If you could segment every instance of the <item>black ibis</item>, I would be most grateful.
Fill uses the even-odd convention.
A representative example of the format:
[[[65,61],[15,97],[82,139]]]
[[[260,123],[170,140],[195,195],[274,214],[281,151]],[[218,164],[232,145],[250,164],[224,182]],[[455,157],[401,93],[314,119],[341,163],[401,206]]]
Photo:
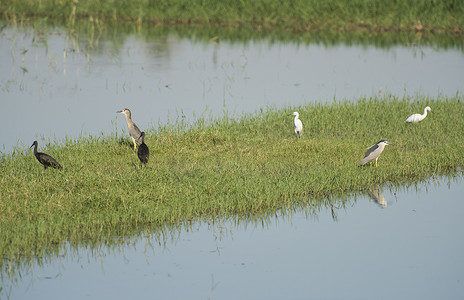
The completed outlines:
[[[145,144],[144,140],[145,136],[145,132],[142,132],[139,138],[141,140],[141,144],[139,147],[137,154],[141,162],[145,164],[148,162],[149,154],[149,149],[147,145]]]
[[[34,141],[30,148],[32,148],[34,145],[34,154],[37,159],[44,167],[46,169],[49,167],[55,168],[60,170],[63,168],[62,167],[54,158],[47,154],[40,152],[37,151],[38,146],[38,142],[36,141]]]

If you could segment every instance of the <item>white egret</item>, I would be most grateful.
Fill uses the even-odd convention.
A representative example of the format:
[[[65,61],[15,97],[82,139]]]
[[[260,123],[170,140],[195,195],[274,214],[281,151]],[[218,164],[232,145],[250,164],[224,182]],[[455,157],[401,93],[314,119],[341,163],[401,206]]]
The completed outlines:
[[[297,136],[297,137],[301,137],[303,128],[303,125],[300,119],[299,118],[299,114],[298,112],[294,112],[291,114],[289,114],[289,116],[291,115],[295,116],[294,119],[293,123],[294,127],[294,131]]]
[[[424,113],[422,115],[417,113],[418,114],[414,114],[408,117],[406,120],[407,123],[416,123],[423,120],[427,115],[427,111],[430,111],[431,113],[431,109],[428,105],[426,108],[425,106]]]

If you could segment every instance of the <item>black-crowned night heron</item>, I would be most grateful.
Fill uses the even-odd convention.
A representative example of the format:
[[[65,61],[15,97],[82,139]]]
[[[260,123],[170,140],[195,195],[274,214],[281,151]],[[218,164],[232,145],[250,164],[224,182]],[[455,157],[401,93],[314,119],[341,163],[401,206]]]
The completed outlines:
[[[137,154],[141,162],[145,164],[148,162],[149,154],[149,149],[147,145],[145,144],[144,140],[145,136],[145,132],[142,132],[140,137],[141,141],[141,145],[139,147]]]
[[[125,109],[116,112],[119,113],[124,114],[126,119],[127,124],[130,135],[131,138],[134,144],[134,152],[136,148],[136,142],[140,142],[141,132],[140,130],[132,120],[131,117],[131,112],[129,109],[125,108]]]
[[[427,111],[428,111],[432,112],[430,107],[428,106],[424,108],[424,113],[422,115],[417,113],[418,114],[414,114],[408,117],[406,120],[407,123],[416,123],[422,121],[427,115]]]
[[[377,143],[371,147],[369,148],[364,157],[361,161],[360,164],[362,166],[369,162],[371,162],[375,159],[375,167],[377,167],[377,160],[384,149],[385,145],[394,145],[384,140],[382,140]]]
[[[294,127],[294,131],[297,136],[297,137],[301,137],[303,128],[303,125],[300,119],[299,118],[299,113],[297,112],[292,112],[294,113],[288,115],[291,116],[289,115],[295,116],[294,119],[293,123]]]
[[[43,153],[37,151],[38,146],[38,142],[36,141],[34,141],[30,148],[32,148],[34,145],[34,154],[37,159],[44,167],[46,169],[49,167],[55,168],[60,170],[63,168],[62,167],[54,158],[47,154]]]

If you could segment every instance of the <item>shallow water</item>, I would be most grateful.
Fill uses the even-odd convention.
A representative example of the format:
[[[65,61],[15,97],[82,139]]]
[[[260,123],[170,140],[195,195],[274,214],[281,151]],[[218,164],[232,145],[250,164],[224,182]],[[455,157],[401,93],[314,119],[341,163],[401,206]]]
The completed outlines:
[[[114,112],[126,107],[132,109],[134,122],[143,130],[184,117],[189,121],[205,116],[223,116],[226,110],[229,117],[238,117],[245,112],[250,113],[269,106],[281,108],[317,102],[326,103],[334,99],[355,101],[359,97],[389,94],[414,96],[418,94],[433,97],[440,95],[451,97],[462,91],[464,74],[464,55],[461,49],[451,48],[442,49],[431,46],[393,46],[386,48],[362,45],[334,45],[283,43],[258,40],[242,43],[222,42],[220,38],[207,42],[178,37],[174,34],[160,37],[144,37],[133,35],[111,41],[88,42],[85,37],[76,38],[60,28],[41,33],[28,28],[5,27],[0,35],[0,87],[3,123],[9,126],[0,126],[0,152],[10,153],[15,146],[29,147],[36,138],[42,146],[44,141],[58,142],[67,137],[74,139],[87,134],[95,135],[117,133],[126,134],[124,118]]]
[[[386,189],[353,199],[345,209],[335,209],[335,221],[330,208],[323,208],[315,215],[302,211],[254,222],[230,221],[217,224],[197,223],[162,241],[152,235],[137,238],[125,244],[94,249],[66,247],[60,257],[47,257],[9,278],[5,273],[0,286],[0,298],[13,299],[128,299],[166,298],[269,299],[295,298],[314,299],[459,299],[463,296],[464,242],[461,232],[464,184],[462,177],[448,184],[448,180],[407,189]],[[202,116],[219,115],[239,116],[244,112],[253,112],[268,106],[284,107],[316,102],[332,102],[334,98],[354,101],[361,97],[390,93],[397,95],[453,96],[462,89],[464,62],[462,50],[449,48],[394,46],[384,49],[372,46],[301,44],[255,41],[235,44],[218,40],[203,42],[171,35],[161,38],[142,38],[134,34],[116,44],[107,40],[93,46],[77,41],[58,28],[40,36],[29,29],[5,28],[0,36],[0,85],[3,124],[0,128],[0,150],[9,154],[14,146],[27,147],[34,141],[59,141],[66,137],[75,139],[82,135],[118,134],[127,135],[123,116],[114,113],[125,107],[132,109],[134,121],[144,130],[183,116],[189,121]]]
[[[464,239],[462,233],[464,203],[459,195],[464,193],[463,178],[451,180],[446,179],[407,188],[380,189],[376,195],[383,196],[384,201],[376,202],[373,197],[376,192],[350,200],[344,209],[335,209],[335,220],[330,208],[323,208],[315,215],[302,211],[290,215],[274,217],[261,221],[235,223],[230,221],[212,225],[198,223],[161,243],[155,236],[147,236],[118,247],[91,249],[68,249],[63,257],[53,258],[42,266],[34,265],[23,270],[20,280],[14,284],[3,282],[3,293],[9,292],[10,299],[190,299],[442,299],[461,299],[464,292]]]

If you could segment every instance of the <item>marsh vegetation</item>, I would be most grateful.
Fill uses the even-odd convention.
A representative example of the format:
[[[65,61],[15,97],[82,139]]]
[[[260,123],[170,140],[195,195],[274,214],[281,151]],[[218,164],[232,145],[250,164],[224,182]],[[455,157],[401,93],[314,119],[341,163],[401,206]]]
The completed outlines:
[[[347,2],[340,0],[321,1],[317,0],[291,1],[278,0],[238,1],[190,1],[186,0],[168,1],[140,1],[135,3],[131,1],[93,1],[89,0],[73,1],[48,1],[16,0],[1,3],[2,18],[11,21],[19,22],[35,18],[45,18],[51,21],[64,21],[73,24],[76,20],[85,19],[96,25],[120,22],[134,23],[140,26],[144,24],[163,25],[186,25],[215,26],[233,28],[245,27],[265,31],[278,30],[292,32],[323,31],[361,31],[367,33],[396,32],[421,32],[462,34],[463,24],[464,4],[460,1],[450,0],[433,2],[429,1],[411,0],[400,1],[360,0]]]
[[[449,99],[408,98],[400,99],[394,97],[361,99],[354,104],[349,102],[263,110],[234,121],[226,117],[210,120],[199,119],[194,124],[179,122],[148,131],[145,141],[150,149],[150,161],[142,169],[128,137],[112,136],[84,137],[55,144],[40,144],[63,165],[63,171],[43,168],[28,149],[20,149],[2,158],[0,173],[2,208],[0,218],[1,233],[0,252],[4,258],[41,255],[48,245],[59,244],[67,240],[96,240],[131,227],[173,225],[194,220],[222,217],[259,215],[286,209],[298,204],[307,204],[330,196],[361,192],[376,185],[401,184],[441,175],[461,173],[464,162],[464,146],[462,142],[464,124],[462,96]],[[358,167],[367,147],[384,138],[396,144],[383,152],[376,167]],[[418,124],[406,124],[404,118],[428,105],[433,108],[434,114]],[[305,127],[304,135],[298,139],[294,136],[292,119],[287,112],[298,110]]]
[[[396,96],[381,93],[377,96],[356,98],[325,104],[310,103],[300,106],[274,106],[232,117],[226,110],[220,117],[186,119],[183,114],[156,127],[144,128],[150,153],[148,163],[142,168],[128,136],[120,133],[73,136],[56,140],[39,136],[39,150],[51,155],[62,164],[62,170],[44,169],[37,161],[30,149],[17,146],[14,151],[2,153],[0,164],[0,262],[2,275],[33,260],[46,261],[47,256],[60,255],[68,243],[74,249],[83,245],[99,248],[109,244],[119,245],[146,233],[156,235],[156,241],[178,234],[178,228],[200,221],[211,223],[226,219],[265,221],[270,215],[291,213],[297,206],[312,213],[322,207],[343,206],[347,197],[363,195],[380,186],[399,186],[438,176],[462,175],[464,160],[464,118],[463,97],[458,90],[456,97]],[[226,41],[245,44],[258,39],[273,42],[333,45],[360,45],[387,48],[393,45],[412,46],[428,45],[442,49],[453,48],[464,49],[462,40],[464,5],[462,1],[440,1],[432,5],[427,1],[356,1],[348,6],[346,1],[253,1],[249,2],[167,1],[24,1],[0,1],[0,26],[32,28],[32,38],[26,35],[20,43],[11,43],[23,53],[11,59],[19,61],[24,81],[38,81],[39,89],[43,88],[45,80],[36,74],[29,74],[27,51],[35,49],[35,64],[40,60],[39,52],[48,52],[48,36],[65,35],[65,46],[44,63],[57,70],[63,54],[63,77],[66,77],[66,63],[73,59],[89,66],[94,56],[122,51],[133,53],[122,45],[129,38],[164,41],[145,48],[158,47],[170,54],[168,39],[170,35],[210,44]],[[384,150],[376,167],[360,167],[359,163],[367,148],[383,138],[396,145]],[[405,124],[406,117],[427,107],[432,107],[434,113],[418,124]],[[297,110],[304,125],[303,137],[296,139],[289,113]],[[133,97],[134,91],[154,83],[148,82],[134,84],[123,97]],[[15,80],[8,80],[1,88],[6,94],[14,87]],[[53,83],[47,94],[57,93]],[[125,89],[124,78],[117,92]],[[76,83],[73,92],[83,89]],[[21,90],[26,83],[18,81]],[[232,82],[237,79],[231,76],[226,78]],[[119,60],[116,54],[110,59]]]

